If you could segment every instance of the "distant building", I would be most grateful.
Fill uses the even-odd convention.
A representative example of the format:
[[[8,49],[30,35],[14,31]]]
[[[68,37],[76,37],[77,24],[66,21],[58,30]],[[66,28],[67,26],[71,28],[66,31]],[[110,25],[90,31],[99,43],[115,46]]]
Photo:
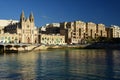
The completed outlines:
[[[5,26],[0,28],[0,33],[2,34],[1,37],[2,39],[0,39],[4,41],[5,39],[4,37],[4,40],[3,39],[3,37],[6,36],[7,33],[8,35],[8,38],[6,38],[7,39],[10,39],[6,41],[9,42],[7,41],[11,42],[15,42],[16,41],[12,41],[14,40],[10,38],[9,37],[11,37],[14,35],[18,36],[16,38],[17,41],[16,42],[23,43],[37,43],[38,39],[38,31],[36,27],[35,26],[34,21],[34,17],[32,13],[30,14],[29,18],[26,19],[25,14],[24,16],[24,12],[23,11],[20,17],[20,21],[19,22],[17,21],[11,21],[13,20],[7,21],[3,20],[4,23],[3,24],[1,23],[2,26]]]
[[[16,34],[12,34],[6,33],[4,34],[0,34],[0,42],[3,43],[18,43],[19,36]]]
[[[65,39],[66,43],[71,44],[76,44],[85,42],[87,39],[91,38],[92,39],[96,39],[98,37],[107,37],[107,32],[104,24],[97,24],[90,22],[86,23],[81,21],[75,21],[73,22],[66,22],[60,23],[60,33],[61,35],[65,35]]]
[[[11,24],[18,23],[20,21],[14,20],[0,20],[0,26],[4,26],[3,27],[7,26]]]
[[[0,34],[4,34],[4,26],[0,26]]]
[[[97,26],[96,28],[97,25],[95,23],[89,22],[86,24],[86,37],[95,38],[96,38],[96,34]]]
[[[46,26],[43,26],[39,28],[39,33],[46,34]]]
[[[46,31],[43,33],[48,34],[59,34],[60,32],[60,23],[51,23],[53,24],[48,24],[44,27],[46,27]]]
[[[85,23],[81,21],[76,21],[72,22],[67,22],[61,23],[60,29],[60,33],[61,35],[65,35],[65,39],[66,43],[71,44],[71,43],[74,44],[72,43],[78,44],[76,43],[81,43],[81,40],[84,39],[85,36],[84,35],[86,31],[86,23]]]
[[[104,24],[97,24],[96,28],[97,26],[96,31],[95,37],[107,37],[107,33],[106,28]]]
[[[19,22],[20,21],[14,20],[0,20],[0,34],[4,34],[4,30],[5,26],[11,25]]]
[[[106,27],[107,37],[108,38],[113,38],[113,36],[112,29],[110,27]]]
[[[112,36],[110,37],[115,38],[120,38],[120,27],[115,25],[111,25],[110,30],[111,28],[111,34]]]
[[[49,45],[64,45],[65,43],[65,36],[60,35],[56,34],[58,35],[52,34],[53,35],[48,34],[50,35],[46,34],[40,34],[39,37],[39,42],[40,44]]]

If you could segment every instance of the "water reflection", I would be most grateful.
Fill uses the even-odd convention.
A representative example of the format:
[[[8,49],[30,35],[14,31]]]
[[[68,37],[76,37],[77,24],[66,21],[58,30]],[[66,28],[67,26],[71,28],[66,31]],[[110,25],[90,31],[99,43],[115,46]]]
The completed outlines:
[[[113,80],[120,79],[120,54],[120,50],[79,50],[75,49],[77,50],[52,50],[36,52],[27,53],[11,54],[7,55],[9,54],[1,55],[0,58],[0,79],[6,79],[11,80],[16,79],[31,80],[29,79],[40,80],[62,80]]]
[[[105,68],[100,69],[102,68],[100,67],[104,67],[103,64],[104,64],[105,60],[105,54],[102,53],[105,51],[100,50],[100,52],[97,50],[73,50],[68,52],[69,54],[69,64],[71,65],[67,66],[70,68],[71,77],[72,75],[74,79],[75,78],[77,77],[83,79],[93,79],[99,76],[100,75],[100,71]],[[101,73],[101,76],[105,74]],[[100,64],[101,64],[103,65],[99,65]],[[66,57],[68,57],[67,55]]]
[[[35,75],[35,70],[34,72],[35,68],[36,62],[35,64],[37,57],[35,54],[30,53],[26,54],[27,53],[22,54],[24,53],[17,54],[13,53],[15,54],[4,54],[4,56],[0,56],[0,58],[4,58],[0,63],[0,73],[1,71],[0,76],[0,80],[1,78],[4,79],[12,79],[10,80],[17,79],[26,79],[24,80],[28,79],[32,79],[36,78],[32,75]]]

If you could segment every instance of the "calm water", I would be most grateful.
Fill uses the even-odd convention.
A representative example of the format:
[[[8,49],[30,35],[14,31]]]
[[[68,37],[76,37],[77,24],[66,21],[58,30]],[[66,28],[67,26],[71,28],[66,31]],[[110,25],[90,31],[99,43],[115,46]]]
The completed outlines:
[[[77,50],[52,50],[36,52],[25,53],[13,54],[8,54],[0,55],[0,80],[120,80],[120,50],[79,50],[75,49]]]

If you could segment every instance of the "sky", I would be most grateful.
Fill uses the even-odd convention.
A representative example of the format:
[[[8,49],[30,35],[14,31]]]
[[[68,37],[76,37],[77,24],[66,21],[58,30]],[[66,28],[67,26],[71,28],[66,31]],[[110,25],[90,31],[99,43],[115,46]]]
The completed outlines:
[[[35,20],[35,25],[38,27],[44,26],[45,24],[52,23],[68,22],[77,21],[75,20],[80,20],[86,22],[93,22],[97,24],[100,23],[105,24],[107,26],[113,25],[117,25],[120,26],[120,0],[0,0],[0,19],[9,19],[18,20],[20,19],[20,15],[23,9],[26,17],[29,17],[30,13],[32,12],[34,16]]]

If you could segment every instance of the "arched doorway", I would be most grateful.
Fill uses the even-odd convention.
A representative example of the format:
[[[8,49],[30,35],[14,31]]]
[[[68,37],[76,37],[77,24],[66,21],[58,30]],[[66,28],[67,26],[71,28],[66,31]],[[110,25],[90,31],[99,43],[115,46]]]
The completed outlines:
[[[30,38],[28,36],[27,41],[27,43],[30,43]]]
[[[35,39],[35,43],[37,43],[37,39]]]
[[[19,38],[19,43],[21,43],[21,38]]]

